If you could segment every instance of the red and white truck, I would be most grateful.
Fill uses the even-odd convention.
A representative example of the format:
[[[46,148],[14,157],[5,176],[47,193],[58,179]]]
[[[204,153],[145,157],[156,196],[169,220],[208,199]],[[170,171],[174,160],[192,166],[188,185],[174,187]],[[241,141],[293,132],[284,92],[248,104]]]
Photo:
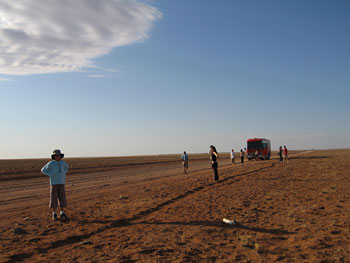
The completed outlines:
[[[271,147],[270,140],[263,138],[253,138],[247,140],[247,156],[248,160],[254,159],[258,158],[262,160],[266,160],[270,159],[271,153]],[[258,154],[256,157],[256,153]]]

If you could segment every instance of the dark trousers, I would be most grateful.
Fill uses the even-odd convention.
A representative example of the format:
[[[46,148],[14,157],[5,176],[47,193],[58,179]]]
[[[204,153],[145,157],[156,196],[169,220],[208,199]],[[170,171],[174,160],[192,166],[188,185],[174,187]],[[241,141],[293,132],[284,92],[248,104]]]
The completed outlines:
[[[241,163],[244,163],[244,156],[242,156],[241,159]]]
[[[50,205],[49,203],[50,208],[56,209],[58,206],[58,199],[61,208],[67,207],[67,203],[65,191],[65,185],[63,184],[58,184],[56,185],[51,185],[50,188]]]
[[[218,164],[219,163],[216,162],[212,163],[212,167],[214,172],[214,179],[215,181],[219,180],[218,173]]]

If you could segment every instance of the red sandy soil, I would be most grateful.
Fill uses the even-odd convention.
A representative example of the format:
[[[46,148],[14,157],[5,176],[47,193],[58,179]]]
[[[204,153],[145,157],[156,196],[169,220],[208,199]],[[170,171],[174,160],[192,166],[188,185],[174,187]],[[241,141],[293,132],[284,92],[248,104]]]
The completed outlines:
[[[183,174],[180,162],[161,162],[157,164],[147,164],[116,166],[104,171],[100,170],[68,174],[66,187],[69,206],[66,211],[71,218],[68,222],[52,221],[48,205],[49,193],[48,178],[44,176],[25,179],[11,179],[0,181],[0,262],[215,262],[350,262],[350,150],[300,152],[290,156],[289,162],[281,163],[275,158],[268,161],[251,161],[244,164],[231,165],[228,158],[219,158],[219,182],[214,182],[209,160],[198,160],[191,162],[189,174]],[[222,218],[235,219],[238,224],[230,225],[223,223]]]

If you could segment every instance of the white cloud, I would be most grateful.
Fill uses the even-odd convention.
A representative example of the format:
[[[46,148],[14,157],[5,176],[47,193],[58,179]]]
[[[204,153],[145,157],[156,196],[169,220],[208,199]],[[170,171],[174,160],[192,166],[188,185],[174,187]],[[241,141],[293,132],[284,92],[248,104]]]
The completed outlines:
[[[155,21],[161,17],[161,13],[154,7],[139,0],[26,0],[16,1],[0,0],[0,74],[13,75],[21,75],[47,73],[77,71],[86,67],[93,67],[92,59],[107,54],[114,48],[145,40]]]
[[[121,70],[113,69],[105,69],[106,72],[118,72]]]
[[[0,82],[3,81],[10,81],[10,79],[6,78],[1,78],[0,76]]]
[[[104,78],[105,76],[101,74],[90,74],[92,75],[88,75],[88,77],[97,78]]]

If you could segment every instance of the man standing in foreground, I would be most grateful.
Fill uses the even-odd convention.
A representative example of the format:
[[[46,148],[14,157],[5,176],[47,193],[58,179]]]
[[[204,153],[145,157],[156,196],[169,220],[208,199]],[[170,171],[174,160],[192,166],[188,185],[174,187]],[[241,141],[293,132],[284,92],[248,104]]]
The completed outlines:
[[[51,156],[52,160],[45,165],[41,170],[42,173],[50,177],[50,207],[52,210],[52,220],[57,220],[57,216],[56,211],[58,207],[58,201],[59,199],[60,211],[60,220],[69,220],[68,216],[64,213],[64,209],[67,205],[65,190],[65,186],[66,174],[68,170],[68,166],[65,161],[61,160],[64,156],[60,150],[54,150]]]
[[[188,166],[188,156],[185,150],[183,154],[181,157],[184,171],[185,174],[187,174]]]

